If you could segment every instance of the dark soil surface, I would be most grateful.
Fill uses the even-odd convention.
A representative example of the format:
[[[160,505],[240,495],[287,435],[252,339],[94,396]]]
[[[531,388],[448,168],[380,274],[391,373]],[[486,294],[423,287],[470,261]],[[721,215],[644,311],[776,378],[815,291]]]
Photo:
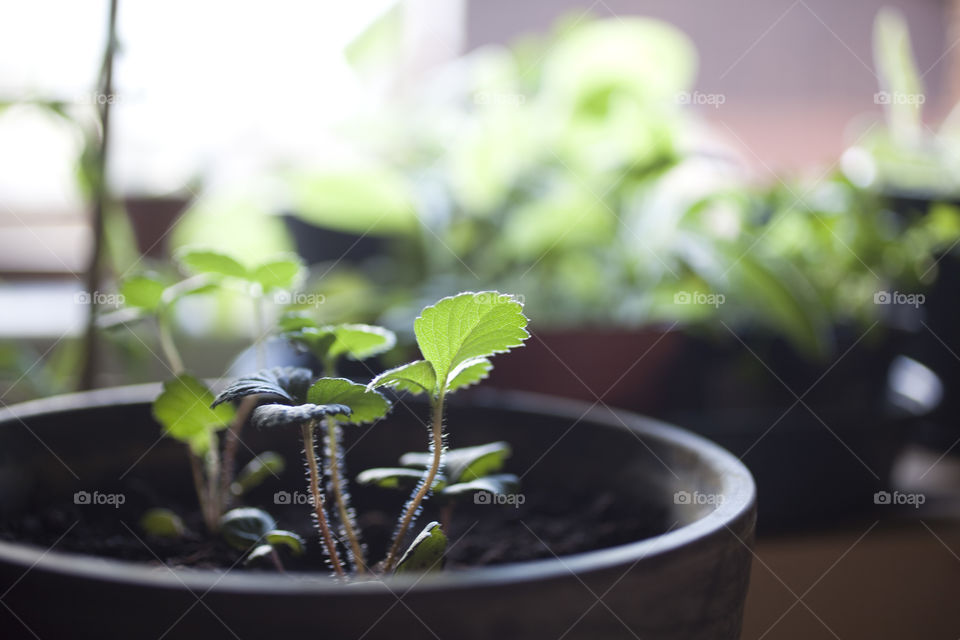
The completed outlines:
[[[571,495],[569,491],[560,494],[535,487],[524,487],[524,503],[518,506],[473,504],[472,500],[457,505],[450,522],[447,568],[458,570],[478,566],[517,562],[574,554],[632,542],[665,532],[666,511],[653,507],[641,507],[613,494]],[[159,565],[201,568],[273,571],[272,565],[244,567],[241,554],[216,537],[205,535],[197,508],[186,499],[159,501],[155,492],[142,486],[120,486],[126,502],[118,507],[107,505],[76,505],[73,501],[37,506],[27,513],[5,518],[0,524],[0,539],[25,542],[42,547]],[[259,500],[251,499],[249,505],[263,507],[277,519],[280,528],[296,531],[307,540],[307,552],[298,558],[282,550],[284,568],[290,571],[327,571],[326,560],[311,522],[311,506],[304,504],[273,505],[272,496],[261,495]],[[360,524],[370,559],[383,558],[405,495],[395,494],[393,502],[378,496],[375,509],[363,509],[366,502],[355,496],[355,501],[361,508]],[[139,516],[147,509],[156,506],[171,508],[184,518],[188,533],[177,541],[147,536],[138,525]],[[413,529],[417,531],[430,520],[441,520],[436,504],[428,504]]]

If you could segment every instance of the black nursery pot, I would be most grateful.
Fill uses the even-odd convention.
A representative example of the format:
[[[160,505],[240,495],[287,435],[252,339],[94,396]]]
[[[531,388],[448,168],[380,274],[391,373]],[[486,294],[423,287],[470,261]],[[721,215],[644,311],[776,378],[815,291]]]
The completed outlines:
[[[523,475],[523,490],[562,496],[613,492],[639,513],[661,513],[658,535],[598,550],[530,561],[345,585],[320,575],[172,568],[65,552],[20,541],[0,541],[0,637],[197,638],[414,638],[639,638],[669,640],[718,640],[739,638],[750,565],[755,516],[755,487],[749,472],[736,458],[710,442],[686,431],[632,414],[593,409],[582,403],[525,394],[477,393],[465,404],[453,404],[448,412],[455,447],[506,438],[515,448],[508,468]],[[150,483],[161,491],[188,492],[181,446],[159,436],[148,407],[158,387],[149,385],[99,391],[30,402],[0,412],[0,505],[5,519],[38,512],[51,503],[69,501],[75,491],[121,488],[127,483]],[[398,452],[422,448],[425,433],[414,406],[396,408],[390,422],[354,432],[348,459],[351,471],[393,462]],[[285,455],[298,455],[294,438],[249,429],[243,439],[255,451],[285,442]],[[301,471],[292,459],[283,486],[268,489],[301,489]],[[568,505],[574,515],[582,505]]]

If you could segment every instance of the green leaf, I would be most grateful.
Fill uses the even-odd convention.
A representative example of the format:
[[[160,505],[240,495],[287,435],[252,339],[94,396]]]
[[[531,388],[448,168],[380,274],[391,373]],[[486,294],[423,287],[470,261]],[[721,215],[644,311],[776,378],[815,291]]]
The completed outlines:
[[[407,468],[372,468],[362,472],[355,478],[358,483],[364,485],[373,485],[381,488],[396,489],[408,489],[417,485],[424,476],[424,472]],[[433,490],[438,491],[446,485],[446,478],[439,473],[434,481]]]
[[[119,292],[123,297],[124,302],[127,306],[142,309],[149,312],[154,312],[161,306],[166,285],[162,282],[152,277],[145,275],[139,275],[124,279],[119,288]]]
[[[271,556],[274,552],[274,547],[268,544],[263,544],[256,547],[248,553],[244,561],[245,566],[261,562]]]
[[[202,274],[187,278],[168,287],[163,293],[163,297],[162,304],[169,305],[184,297],[216,291],[220,286],[209,274]]]
[[[426,393],[432,393],[436,385],[433,367],[427,361],[419,360],[386,371],[378,375],[369,383],[368,388],[373,389],[381,387],[389,387],[397,390],[410,392],[415,394]]]
[[[331,347],[337,338],[332,331],[325,327],[311,327],[307,326],[299,330],[289,331],[284,334],[287,339],[295,345],[307,351],[318,360],[323,361],[327,359]]]
[[[455,483],[473,480],[500,471],[503,467],[507,458],[511,455],[512,450],[508,442],[500,441],[482,445],[446,450],[443,459],[443,470],[451,483]],[[400,464],[426,469],[432,464],[432,454],[423,452],[410,452],[400,457]]]
[[[440,492],[444,497],[451,497],[482,492],[498,495],[510,495],[515,493],[520,485],[520,478],[513,474],[495,474],[468,481],[449,485]]]
[[[268,404],[257,407],[251,417],[251,424],[258,428],[270,428],[296,426],[312,420],[319,420],[326,416],[341,415],[349,416],[351,412],[349,407],[337,404],[329,404],[317,405],[308,403],[294,406],[282,404]]]
[[[267,532],[264,537],[267,543],[273,547],[280,545],[287,546],[296,555],[302,555],[304,551],[305,542],[302,537],[290,531],[276,529]]]
[[[254,374],[238,378],[218,395],[213,403],[213,407],[225,402],[232,401],[251,395],[263,395],[288,402],[292,404],[299,404],[305,401],[307,391],[313,378],[313,374],[309,369],[297,367],[277,367],[262,370]]]
[[[183,536],[185,528],[181,518],[177,514],[170,510],[165,508],[152,508],[143,514],[139,522],[141,529],[151,536],[167,538],[179,538]]]
[[[414,540],[398,562],[395,573],[414,572],[427,572],[441,569],[443,565],[443,559],[447,544],[447,538],[437,521],[428,524],[424,529]]]
[[[256,267],[250,274],[250,279],[260,284],[265,293],[276,289],[291,289],[296,285],[303,270],[303,262],[296,256],[287,258],[280,258],[268,261]]]
[[[459,389],[468,387],[478,383],[488,377],[493,365],[491,361],[487,358],[480,358],[462,363],[451,372],[450,379],[448,386],[448,392],[453,392]]]
[[[358,425],[372,422],[386,415],[390,408],[390,403],[377,391],[368,389],[365,385],[355,383],[343,378],[322,378],[311,386],[307,394],[308,402],[320,405],[343,405],[349,407],[351,411],[349,417],[342,415],[335,416],[339,421]]]
[[[183,374],[164,383],[163,390],[153,404],[153,415],[164,428],[166,434],[189,445],[196,455],[204,455],[209,448],[211,432],[225,428],[234,418],[235,410],[231,405],[211,407],[214,397],[211,391],[199,380],[188,374]]]
[[[303,312],[294,312],[286,312],[278,321],[277,326],[279,331],[284,333],[289,332],[296,332],[306,328],[318,329],[320,325]]]
[[[285,470],[285,459],[279,454],[272,451],[267,451],[261,453],[245,465],[238,474],[236,479],[231,485],[231,493],[236,496],[240,496],[259,485],[271,476],[276,477]]]
[[[363,324],[340,324],[332,327],[335,338],[329,352],[331,356],[336,357],[346,355],[355,360],[363,360],[385,352],[392,348],[396,342],[396,337],[393,332],[381,327]]]
[[[260,509],[247,507],[230,510],[221,517],[219,523],[219,531],[228,544],[241,551],[245,551],[262,540],[270,532],[276,529],[276,522],[271,515]]]
[[[450,375],[462,362],[505,352],[522,345],[529,335],[526,329],[527,319],[523,314],[522,304],[510,296],[491,291],[478,293],[468,292],[445,298],[433,305],[425,308],[413,325],[419,347],[425,359],[430,362],[436,375],[435,395],[449,390]]]
[[[186,270],[196,274],[209,274],[246,279],[250,278],[247,268],[235,259],[227,254],[208,249],[186,248],[178,253],[174,259]]]

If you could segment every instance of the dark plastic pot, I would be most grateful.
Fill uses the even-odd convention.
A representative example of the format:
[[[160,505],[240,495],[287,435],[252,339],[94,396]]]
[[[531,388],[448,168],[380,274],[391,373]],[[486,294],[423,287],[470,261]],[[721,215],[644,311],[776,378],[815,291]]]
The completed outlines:
[[[755,487],[749,472],[736,458],[710,442],[685,431],[632,414],[587,409],[586,405],[555,398],[496,393],[473,395],[471,404],[450,406],[457,446],[503,438],[513,443],[512,470],[526,472],[523,485],[565,492],[586,484],[598,491],[621,491],[641,511],[658,505],[668,522],[663,534],[619,546],[564,557],[344,586],[315,575],[176,569],[67,553],[18,542],[0,542],[0,637],[197,638],[276,638],[311,637],[384,639],[411,638],[644,638],[648,640],[718,640],[739,638],[750,565],[755,513]],[[0,504],[6,513],[30,511],[94,486],[108,491],[120,477],[188,492],[181,448],[161,438],[148,410],[157,387],[148,385],[66,396],[17,405],[0,412]],[[399,406],[391,423],[359,431],[349,453],[353,469],[392,461],[398,451],[422,447],[423,425]],[[277,433],[249,430],[244,439],[253,450],[275,443]],[[719,497],[711,502],[676,499],[677,491]]]

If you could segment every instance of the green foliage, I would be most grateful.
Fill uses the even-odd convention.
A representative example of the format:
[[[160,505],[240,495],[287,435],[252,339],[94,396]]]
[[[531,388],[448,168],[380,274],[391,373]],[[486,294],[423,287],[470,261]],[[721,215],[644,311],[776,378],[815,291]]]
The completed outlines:
[[[419,361],[385,372],[371,381],[370,387],[389,386],[410,391],[424,390],[436,397],[474,383],[485,377],[492,366],[486,358],[522,345],[529,335],[525,328],[527,323],[522,304],[510,296],[490,291],[478,293],[469,292],[442,299],[434,305],[426,307],[415,321],[414,330],[424,361]]]
[[[211,249],[193,248],[185,248],[178,252],[176,259],[183,269],[191,273],[238,280],[250,286],[255,286],[265,293],[280,289],[290,289],[296,286],[303,271],[302,261],[296,256],[275,257],[252,266],[246,266],[229,254]]]
[[[443,560],[447,545],[447,539],[438,522],[430,522],[414,540],[397,563],[396,573],[428,572],[443,569]]]
[[[183,536],[185,528],[181,518],[177,514],[170,510],[165,508],[152,508],[143,514],[139,522],[141,529],[149,535],[162,538],[179,538]]]
[[[442,468],[443,472],[449,479],[451,483],[458,483],[477,479],[498,472],[504,467],[506,459],[511,455],[512,451],[508,442],[500,441],[477,446],[452,449],[445,451]],[[428,453],[419,452],[403,454],[400,459],[400,464],[410,467],[426,468],[430,465],[432,454]]]
[[[167,435],[188,444],[193,452],[198,455],[203,455],[209,450],[214,432],[224,428],[233,420],[235,412],[232,406],[227,405],[210,407],[215,399],[211,391],[199,380],[188,374],[183,374],[164,383],[163,390],[154,403],[153,408],[153,415],[164,428]]]
[[[396,343],[395,333],[381,327],[363,324],[344,324],[320,326],[303,315],[292,314],[284,316],[280,323],[281,330],[289,340],[305,349],[322,362],[335,363],[338,358],[345,356],[358,361],[367,359],[385,352],[392,348]]]
[[[378,392],[370,390],[364,385],[355,383],[343,378],[321,378],[311,386],[307,393],[307,401],[317,405],[339,405],[348,407],[350,411],[346,414],[332,414],[340,422],[346,422],[359,425],[373,422],[385,416],[390,408],[390,403]]]
[[[250,395],[261,395],[270,400],[281,401],[291,404],[298,404],[306,401],[307,392],[313,379],[313,374],[309,369],[297,367],[278,367],[268,369],[237,379],[220,393],[213,402],[213,406],[217,406],[223,403],[237,400]]]
[[[236,496],[241,496],[252,489],[260,485],[271,476],[276,477],[282,473],[286,466],[284,458],[276,452],[268,451],[259,454],[244,466],[238,473],[236,479],[231,485],[231,493]]]
[[[364,485],[376,486],[381,488],[392,489],[409,490],[416,486],[422,479],[425,472],[408,468],[398,468],[384,467],[367,469],[358,475],[356,479],[359,484]],[[448,484],[442,475],[438,474],[434,481],[432,488],[435,491],[439,491]]]
[[[262,542],[272,549],[279,545],[286,546],[298,556],[304,552],[304,540],[293,532],[277,529],[277,523],[271,515],[260,509],[245,507],[230,510],[222,516],[219,522],[220,534],[231,547],[244,552],[251,551],[252,559],[264,554]]]
[[[444,497],[451,498],[483,492],[495,495],[510,495],[516,493],[520,485],[520,478],[513,474],[493,474],[464,482],[459,482],[445,487],[441,492]]]

